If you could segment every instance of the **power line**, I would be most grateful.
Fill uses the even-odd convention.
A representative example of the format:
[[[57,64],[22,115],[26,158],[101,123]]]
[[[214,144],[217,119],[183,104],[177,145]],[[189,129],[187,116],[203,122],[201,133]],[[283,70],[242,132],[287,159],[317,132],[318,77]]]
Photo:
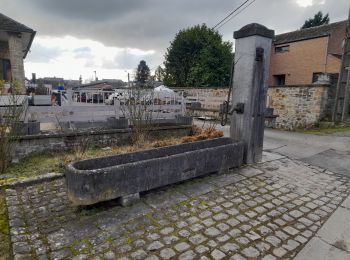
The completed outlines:
[[[216,28],[218,29],[220,28],[230,21],[242,12],[256,1],[257,0],[254,0],[251,2],[243,8],[237,13],[233,16],[231,17],[226,21]]]
[[[251,0],[247,0],[243,2],[243,3],[230,13],[223,19],[219,22],[213,27],[211,28],[214,29],[217,27],[232,15],[237,11],[248,2]]]

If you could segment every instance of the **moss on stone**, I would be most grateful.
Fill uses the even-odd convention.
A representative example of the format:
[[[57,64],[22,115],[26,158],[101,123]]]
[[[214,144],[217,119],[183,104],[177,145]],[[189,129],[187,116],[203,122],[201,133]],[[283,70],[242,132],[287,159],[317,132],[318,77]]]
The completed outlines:
[[[7,213],[6,206],[5,198],[4,194],[0,191],[0,259],[10,259],[10,249],[9,230],[9,226]]]

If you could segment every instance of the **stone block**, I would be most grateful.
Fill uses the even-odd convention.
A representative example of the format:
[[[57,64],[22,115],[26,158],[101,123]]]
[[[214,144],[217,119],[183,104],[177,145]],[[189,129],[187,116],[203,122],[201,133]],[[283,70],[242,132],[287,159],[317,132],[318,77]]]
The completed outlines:
[[[140,199],[140,194],[138,193],[133,193],[135,194],[131,194],[123,196],[120,197],[119,200],[120,205],[125,206],[130,206],[139,201]]]
[[[71,201],[77,205],[88,205],[116,198],[123,196],[153,189],[201,176],[215,172],[223,172],[241,165],[243,160],[243,143],[239,142],[234,142],[229,138],[219,138],[215,139],[177,145],[130,153],[119,155],[79,161],[68,165],[66,173],[68,196]]]

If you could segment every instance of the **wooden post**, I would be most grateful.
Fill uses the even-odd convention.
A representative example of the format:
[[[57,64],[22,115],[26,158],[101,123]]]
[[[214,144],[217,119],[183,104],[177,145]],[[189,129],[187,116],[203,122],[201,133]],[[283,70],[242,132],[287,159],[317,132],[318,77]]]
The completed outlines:
[[[243,27],[234,33],[235,43],[235,65],[233,81],[231,126],[230,131],[231,138],[237,141],[243,141],[245,145],[244,158],[244,163],[253,163],[261,161],[262,157],[263,140],[264,136],[264,115],[266,104],[266,96],[268,87],[267,82],[269,74],[269,68],[271,48],[274,35],[274,31],[268,29],[262,25],[253,23]]]
[[[349,103],[350,85],[350,63],[348,67],[347,79],[345,84],[346,84],[344,92],[344,98],[342,114],[342,122],[345,122],[347,120],[349,111]]]

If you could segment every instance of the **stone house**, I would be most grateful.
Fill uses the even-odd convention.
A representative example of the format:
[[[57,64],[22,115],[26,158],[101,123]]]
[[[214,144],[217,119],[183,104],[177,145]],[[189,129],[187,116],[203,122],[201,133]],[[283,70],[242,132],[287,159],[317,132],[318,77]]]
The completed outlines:
[[[284,85],[300,85],[311,84],[317,81],[320,75],[339,74],[341,63],[342,45],[346,34],[347,20],[316,27],[294,31],[278,35],[276,35],[273,45],[271,57],[269,86]]]
[[[25,92],[25,87],[24,80],[25,82],[24,66],[23,61],[29,51],[34,38],[36,33],[34,30],[4,15],[0,13],[0,80],[10,81],[15,80],[19,82],[24,92]]]

